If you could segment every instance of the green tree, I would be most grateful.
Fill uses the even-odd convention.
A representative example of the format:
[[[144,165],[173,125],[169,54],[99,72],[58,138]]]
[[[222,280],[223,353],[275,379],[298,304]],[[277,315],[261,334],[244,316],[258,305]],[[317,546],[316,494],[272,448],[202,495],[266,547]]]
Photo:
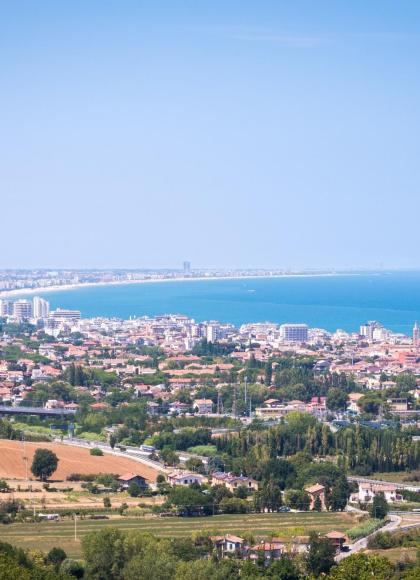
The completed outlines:
[[[322,508],[322,503],[320,498],[318,494],[314,500],[313,511],[321,512]]]
[[[141,489],[139,485],[134,481],[132,482],[131,482],[128,488],[128,492],[131,497],[138,497],[141,493],[142,490]]]
[[[372,517],[379,519],[384,519],[387,515],[389,511],[389,507],[388,503],[385,498],[384,494],[381,492],[376,494],[373,500],[372,504],[370,508],[370,513]]]
[[[89,580],[122,580],[125,562],[124,539],[124,533],[118,529],[112,528],[106,528],[97,532],[93,532],[88,534],[82,538],[82,544],[83,556],[86,563],[86,574]]]
[[[343,410],[346,408],[347,400],[347,393],[342,389],[337,387],[333,387],[328,390],[326,402],[328,409],[333,410]]]
[[[73,576],[75,578],[79,579],[83,578],[84,574],[84,569],[82,565],[78,561],[71,559],[67,558],[67,559],[63,561],[60,567],[60,572],[65,575],[69,576]]]
[[[344,475],[337,479],[332,488],[331,493],[329,497],[329,506],[332,511],[343,511],[347,504],[348,499],[350,495],[350,487],[348,483],[347,479]]]
[[[61,564],[67,557],[67,555],[65,551],[61,548],[57,547],[53,547],[48,553],[46,557],[46,562],[53,565],[54,567],[58,568]]]
[[[175,557],[158,549],[153,550],[148,550],[130,559],[124,570],[124,580],[172,580],[177,562]]]
[[[324,574],[328,574],[335,562],[334,560],[336,551],[331,541],[327,538],[321,538],[316,532],[311,532],[310,537],[310,546],[308,554],[306,556],[305,560],[308,573],[312,574],[317,577],[324,573]]]
[[[111,507],[111,501],[109,497],[107,496],[103,498],[103,504],[105,508],[110,509]]]
[[[358,553],[350,556],[344,559],[335,567],[331,571],[330,576],[331,580],[373,580],[388,580],[394,577],[394,569],[390,561],[386,558],[381,556],[369,555],[362,553]]]
[[[278,560],[272,563],[268,568],[265,575],[268,578],[273,578],[276,580],[299,580],[301,576],[300,575],[299,571],[290,557],[284,556]]]
[[[58,458],[56,454],[52,451],[48,449],[40,448],[36,449],[31,467],[31,470],[34,476],[44,481],[49,477],[56,471],[58,464]]]

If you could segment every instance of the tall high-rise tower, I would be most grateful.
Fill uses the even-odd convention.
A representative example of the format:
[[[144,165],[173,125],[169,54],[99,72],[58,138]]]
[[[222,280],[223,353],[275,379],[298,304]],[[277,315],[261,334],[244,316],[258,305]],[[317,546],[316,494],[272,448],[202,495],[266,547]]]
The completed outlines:
[[[413,341],[413,346],[416,348],[418,348],[419,344],[419,327],[417,321],[416,321],[413,328],[413,333],[412,337]]]

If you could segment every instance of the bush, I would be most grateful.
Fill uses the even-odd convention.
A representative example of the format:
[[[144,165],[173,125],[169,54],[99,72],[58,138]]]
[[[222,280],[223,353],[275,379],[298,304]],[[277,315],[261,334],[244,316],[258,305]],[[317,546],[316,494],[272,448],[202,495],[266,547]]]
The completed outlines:
[[[103,456],[103,451],[99,448],[95,447],[91,449],[90,450],[90,455],[93,456]]]
[[[353,541],[363,537],[367,536],[384,525],[384,521],[379,519],[369,519],[346,531],[347,536]]]
[[[8,484],[4,479],[0,479],[0,492],[5,492],[9,491],[10,488]]]
[[[131,483],[130,484],[128,488],[128,492],[131,497],[138,497],[141,493],[141,488],[135,481]]]
[[[63,574],[69,575],[79,579],[84,577],[84,569],[82,565],[78,561],[70,559],[65,559],[62,563],[60,567],[60,572]]]

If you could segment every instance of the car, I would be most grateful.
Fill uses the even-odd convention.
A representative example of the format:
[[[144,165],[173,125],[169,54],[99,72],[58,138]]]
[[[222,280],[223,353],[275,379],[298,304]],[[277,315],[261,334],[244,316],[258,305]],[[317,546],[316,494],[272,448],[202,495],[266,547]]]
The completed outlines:
[[[291,512],[290,507],[286,506],[281,506],[283,507],[280,507],[278,511],[283,513],[284,512]]]

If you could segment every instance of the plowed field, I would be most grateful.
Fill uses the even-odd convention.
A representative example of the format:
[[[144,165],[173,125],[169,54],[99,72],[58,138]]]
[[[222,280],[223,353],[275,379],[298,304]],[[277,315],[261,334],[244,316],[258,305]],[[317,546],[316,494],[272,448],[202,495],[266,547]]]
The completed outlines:
[[[0,478],[9,479],[26,479],[25,454],[28,459],[29,477],[33,477],[30,470],[34,453],[37,448],[46,448],[52,450],[59,459],[57,471],[52,475],[51,480],[65,480],[69,474],[74,473],[96,474],[101,473],[111,473],[120,475],[130,472],[144,477],[154,483],[158,474],[153,468],[128,458],[110,455],[106,453],[102,456],[91,456],[88,449],[54,443],[25,443],[25,450],[21,441],[0,440]]]

